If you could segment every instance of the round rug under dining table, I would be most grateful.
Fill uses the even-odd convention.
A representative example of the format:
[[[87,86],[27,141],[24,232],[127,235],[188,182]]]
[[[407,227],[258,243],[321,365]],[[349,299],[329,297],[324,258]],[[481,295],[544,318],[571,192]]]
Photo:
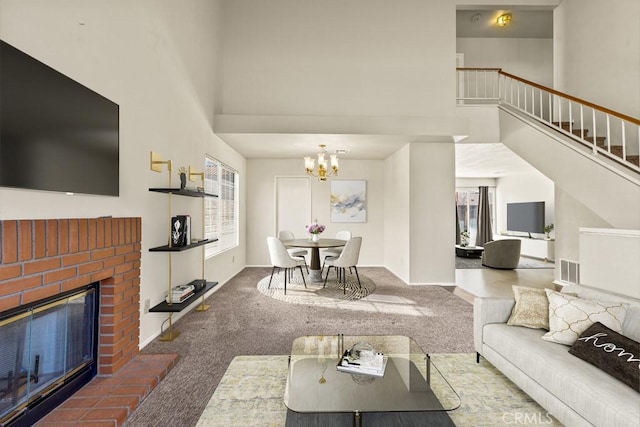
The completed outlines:
[[[355,274],[349,274],[347,269],[346,281],[347,283],[346,291],[343,291],[343,286],[337,282],[335,272],[332,268],[325,288],[323,282],[310,282],[305,272],[306,289],[304,285],[299,270],[295,272],[291,281],[287,280],[287,295],[284,294],[284,269],[278,273],[273,275],[273,279],[270,287],[268,287],[271,275],[268,275],[259,281],[257,285],[258,291],[264,295],[280,301],[299,304],[332,304],[357,300],[365,297],[371,294],[375,291],[375,284],[372,279],[360,274],[360,287]]]

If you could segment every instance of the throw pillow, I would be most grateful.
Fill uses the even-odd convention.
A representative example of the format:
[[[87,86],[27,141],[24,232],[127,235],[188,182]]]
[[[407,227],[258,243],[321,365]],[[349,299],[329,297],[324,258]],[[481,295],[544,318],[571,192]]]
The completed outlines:
[[[545,289],[535,288],[520,286],[512,286],[515,299],[515,303],[510,317],[507,322],[508,325],[519,326],[536,329],[549,329],[549,301],[546,294]]]
[[[627,304],[584,299],[547,289],[546,293],[549,300],[549,331],[541,337],[547,341],[568,345],[572,345],[580,335],[590,326],[596,322],[600,322],[617,332],[621,332],[624,319],[628,305]]]
[[[639,343],[612,330],[599,322],[596,322],[581,334],[569,351],[573,355],[580,358],[606,372],[627,385],[640,392],[640,343]]]

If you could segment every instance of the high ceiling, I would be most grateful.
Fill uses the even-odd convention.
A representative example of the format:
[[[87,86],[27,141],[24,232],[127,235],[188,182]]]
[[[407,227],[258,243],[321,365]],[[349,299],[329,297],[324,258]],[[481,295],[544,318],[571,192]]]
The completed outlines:
[[[385,159],[402,147],[410,140],[406,135],[319,134],[279,133],[265,134],[237,133],[229,132],[219,134],[229,145],[247,158],[300,158],[301,171],[303,167],[302,157],[315,154],[308,147],[316,147],[320,144],[326,144],[328,151],[332,153],[337,149],[346,149],[350,153],[339,155],[342,159],[365,160]],[[456,15],[456,37],[491,38],[553,38],[553,11],[539,8],[500,9],[477,6],[473,8],[458,8]],[[462,178],[475,178],[498,177],[531,170],[531,166],[501,144],[473,144],[457,143],[456,148],[456,176]],[[503,13],[509,13],[513,16],[510,25],[499,27],[495,24],[496,20]]]

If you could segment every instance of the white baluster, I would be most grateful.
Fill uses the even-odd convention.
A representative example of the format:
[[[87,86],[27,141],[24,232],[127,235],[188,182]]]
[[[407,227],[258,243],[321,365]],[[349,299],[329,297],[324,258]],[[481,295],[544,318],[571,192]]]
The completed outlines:
[[[596,113],[595,108],[592,108],[592,114],[593,134],[593,145],[592,149],[594,154],[596,154],[597,150],[597,143],[596,138],[597,134],[596,115]]]
[[[606,114],[606,135],[607,147],[607,151],[611,151],[611,138],[610,119],[610,115],[608,114]]]
[[[581,103],[580,106],[580,111],[581,129],[581,138],[584,139],[584,107]]]

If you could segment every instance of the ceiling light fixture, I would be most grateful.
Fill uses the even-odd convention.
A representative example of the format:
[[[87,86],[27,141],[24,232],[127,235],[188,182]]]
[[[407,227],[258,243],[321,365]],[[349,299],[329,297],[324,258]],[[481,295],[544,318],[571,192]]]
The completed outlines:
[[[507,25],[511,22],[512,16],[510,13],[506,13],[499,16],[496,21],[498,26],[503,27]]]
[[[329,155],[331,162],[331,169],[329,170],[327,166],[327,157],[326,145],[320,145],[320,150],[317,154],[318,165],[317,166],[317,171],[315,171],[315,160],[311,157],[304,157],[306,174],[316,177],[322,182],[326,181],[327,177],[335,175],[337,177],[339,168],[337,154],[333,154]]]

